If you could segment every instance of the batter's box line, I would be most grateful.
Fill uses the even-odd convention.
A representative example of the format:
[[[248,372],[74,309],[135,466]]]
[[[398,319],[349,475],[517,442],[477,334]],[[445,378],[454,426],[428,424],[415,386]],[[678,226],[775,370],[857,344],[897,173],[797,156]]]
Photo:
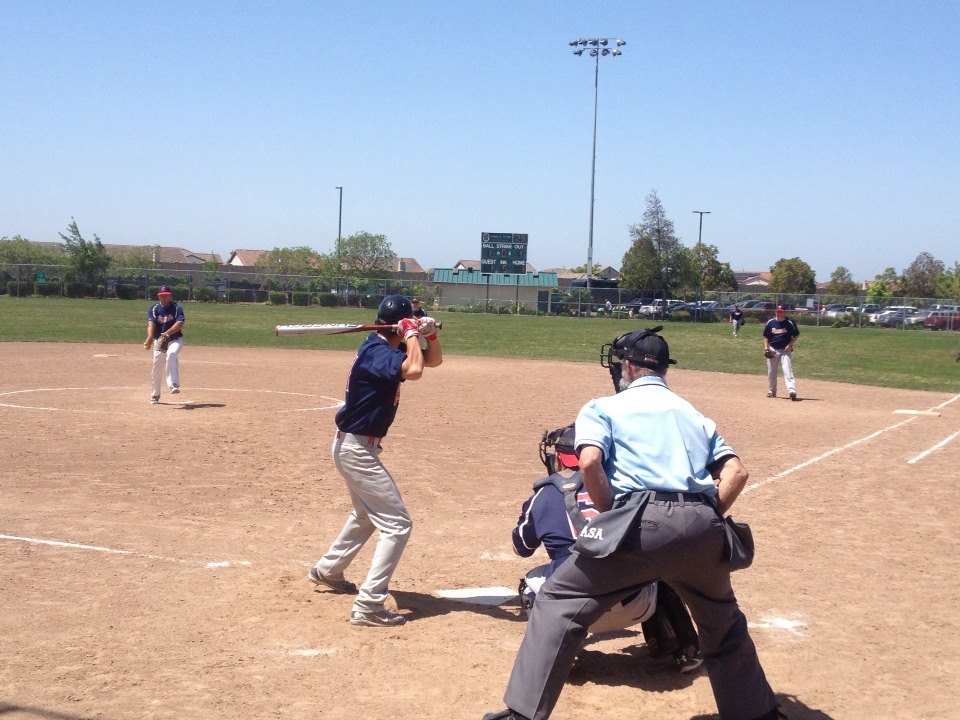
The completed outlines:
[[[107,547],[71,542],[2,534],[0,534],[0,540],[46,546],[58,547],[76,550],[89,551],[117,555],[121,555],[191,565],[200,565],[207,568],[217,568],[238,566],[243,567],[252,567],[252,562],[244,560],[238,561],[197,561]]]

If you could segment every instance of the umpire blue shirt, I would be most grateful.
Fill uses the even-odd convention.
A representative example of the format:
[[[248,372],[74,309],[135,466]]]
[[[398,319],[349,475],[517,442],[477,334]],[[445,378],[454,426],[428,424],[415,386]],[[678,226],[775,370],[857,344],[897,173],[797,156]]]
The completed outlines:
[[[587,444],[597,447],[603,452],[603,468],[610,483],[614,499],[639,490],[700,493],[715,497],[716,485],[709,470],[717,461],[736,454],[717,431],[716,424],[670,390],[661,376],[645,376],[634,381],[627,390],[615,395],[591,400],[581,410],[576,421],[576,446],[578,450]],[[678,433],[684,442],[676,442]]]

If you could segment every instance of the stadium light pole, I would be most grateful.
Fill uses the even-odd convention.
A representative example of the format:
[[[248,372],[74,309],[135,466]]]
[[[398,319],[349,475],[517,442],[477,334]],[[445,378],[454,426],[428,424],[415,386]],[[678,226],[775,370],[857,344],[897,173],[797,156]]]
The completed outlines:
[[[702,230],[703,214],[710,214],[710,211],[691,211],[695,214],[699,214],[700,218],[699,219],[699,227],[698,244],[702,244]]]
[[[702,230],[703,214],[710,214],[710,211],[691,211],[695,214],[699,214],[699,224],[698,245],[702,245]],[[700,307],[699,306],[699,302],[702,298],[701,277],[698,272],[697,282],[698,288],[698,299],[697,314],[699,314]],[[699,248],[697,252],[703,252]]]
[[[337,259],[340,260],[341,246],[342,220],[342,186],[337,186],[336,188],[339,192],[339,204],[338,227],[338,237],[336,251]]]
[[[593,267],[593,238],[595,194],[596,145],[597,125],[598,89],[599,60],[601,56],[618,56],[622,54],[621,48],[626,44],[625,40],[608,38],[580,38],[569,42],[570,46],[574,47],[573,54],[581,57],[586,50],[589,56],[595,58],[595,92],[592,155],[591,170],[591,192],[589,218],[588,243],[588,249],[586,271],[587,276],[586,283],[589,298]],[[614,47],[608,47],[613,42]]]

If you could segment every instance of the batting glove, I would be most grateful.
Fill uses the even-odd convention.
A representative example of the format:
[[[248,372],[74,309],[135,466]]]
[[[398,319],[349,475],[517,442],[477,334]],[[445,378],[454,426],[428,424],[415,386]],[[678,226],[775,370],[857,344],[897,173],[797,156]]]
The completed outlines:
[[[419,326],[417,320],[413,318],[402,318],[397,325],[397,332],[406,340],[412,337],[419,336]]]
[[[437,328],[435,319],[426,316],[419,319],[419,333],[429,341],[434,341],[437,336]]]

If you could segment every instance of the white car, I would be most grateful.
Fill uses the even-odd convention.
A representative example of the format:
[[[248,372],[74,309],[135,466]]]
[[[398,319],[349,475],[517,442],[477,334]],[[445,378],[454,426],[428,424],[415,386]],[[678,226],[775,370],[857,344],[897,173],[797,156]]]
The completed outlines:
[[[873,322],[878,326],[891,327],[896,327],[904,325],[907,321],[907,319],[912,317],[918,313],[918,308],[911,306],[891,306],[880,312],[874,316]]]

